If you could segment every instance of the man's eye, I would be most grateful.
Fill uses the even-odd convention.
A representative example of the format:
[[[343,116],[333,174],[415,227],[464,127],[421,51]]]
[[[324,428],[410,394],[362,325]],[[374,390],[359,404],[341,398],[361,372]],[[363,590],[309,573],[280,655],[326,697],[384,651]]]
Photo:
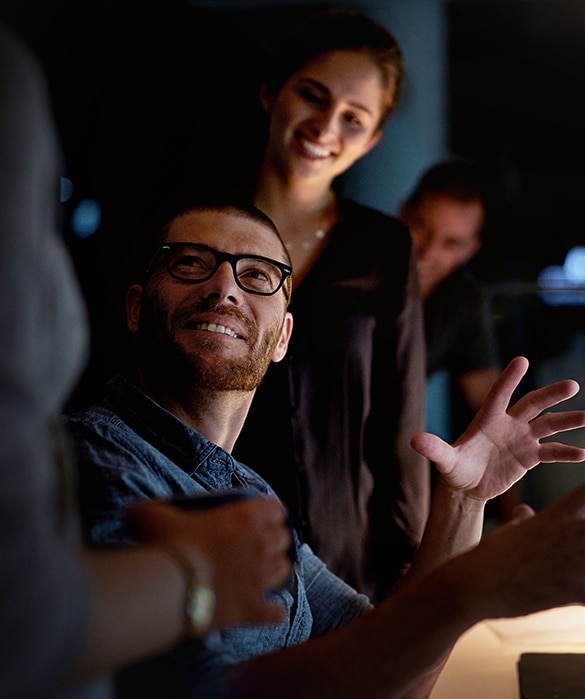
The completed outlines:
[[[176,264],[183,266],[198,266],[202,264],[202,262],[200,258],[196,256],[192,255],[184,255],[177,259]]]
[[[270,279],[270,275],[264,269],[260,268],[247,268],[242,275],[243,276],[248,279],[254,279],[260,281],[267,281]]]
[[[196,255],[182,255],[174,261],[173,266],[174,270],[179,270],[183,272],[200,273],[205,272],[208,268],[208,266],[202,258]]]

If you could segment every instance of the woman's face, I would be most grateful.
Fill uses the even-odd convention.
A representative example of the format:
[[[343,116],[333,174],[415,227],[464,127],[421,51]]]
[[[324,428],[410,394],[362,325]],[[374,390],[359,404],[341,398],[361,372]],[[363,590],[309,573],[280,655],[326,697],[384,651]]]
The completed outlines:
[[[381,134],[378,127],[382,109],[383,91],[379,69],[367,53],[350,51],[333,51],[317,56],[288,78],[277,96],[263,94],[263,105],[270,115],[269,154],[280,170],[298,177],[332,179],[346,170],[377,143]]]

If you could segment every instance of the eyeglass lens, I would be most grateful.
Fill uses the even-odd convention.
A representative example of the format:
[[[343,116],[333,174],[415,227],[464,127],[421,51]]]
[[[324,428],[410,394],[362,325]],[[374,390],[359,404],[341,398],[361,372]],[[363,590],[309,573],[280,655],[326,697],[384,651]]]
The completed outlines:
[[[268,261],[254,257],[241,257],[218,253],[208,248],[191,245],[187,246],[174,246],[166,250],[169,273],[176,278],[187,281],[202,282],[212,277],[223,260],[229,260],[236,280],[242,288],[254,293],[265,294],[271,294],[276,292],[282,283],[283,273],[281,269]]]

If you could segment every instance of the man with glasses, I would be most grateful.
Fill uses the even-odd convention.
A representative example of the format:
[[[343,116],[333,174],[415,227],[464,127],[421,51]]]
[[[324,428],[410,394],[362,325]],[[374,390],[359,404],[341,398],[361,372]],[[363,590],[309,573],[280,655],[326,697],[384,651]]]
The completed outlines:
[[[491,536],[490,543],[478,546],[484,506],[540,461],[585,461],[585,450],[540,439],[585,425],[585,411],[539,413],[573,396],[579,387],[569,380],[531,392],[508,409],[510,399],[527,368],[527,360],[518,357],[504,370],[489,400],[454,448],[428,433],[413,438],[413,446],[439,468],[429,522],[416,560],[398,589],[376,607],[329,571],[306,545],[296,546],[294,576],[284,588],[269,592],[285,612],[283,622],[270,627],[240,626],[186,642],[119,675],[119,697],[292,697],[426,697],[453,643],[470,625],[488,616],[512,616],[585,598],[585,590],[579,580],[585,578],[585,523],[577,513],[585,504],[585,488],[557,508],[531,518],[527,508],[522,522]],[[177,505],[190,504],[185,496],[238,491],[274,494],[262,477],[230,455],[256,390],[271,362],[284,358],[294,322],[289,311],[291,263],[274,224],[256,209],[215,203],[191,207],[169,218],[143,280],[130,286],[126,298],[127,326],[136,340],[136,360],[131,374],[112,378],[105,400],[69,418],[78,454],[86,534],[94,544],[132,543],[133,532],[123,513],[129,505],[148,498],[179,498]],[[263,448],[270,448],[278,465],[279,445],[272,443],[269,424]]]

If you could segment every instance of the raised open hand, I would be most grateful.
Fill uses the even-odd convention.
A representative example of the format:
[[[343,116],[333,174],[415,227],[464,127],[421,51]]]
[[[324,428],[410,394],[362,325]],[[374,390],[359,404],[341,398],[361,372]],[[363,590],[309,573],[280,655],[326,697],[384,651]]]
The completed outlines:
[[[508,365],[497,380],[483,405],[463,435],[452,446],[431,433],[419,433],[410,440],[413,448],[434,462],[441,477],[450,488],[465,491],[468,496],[484,501],[500,495],[538,463],[567,462],[580,462],[585,460],[585,449],[558,442],[540,441],[559,432],[567,431],[585,426],[585,410],[578,410],[562,412],[546,410],[574,396],[579,390],[579,384],[572,380],[560,381],[529,392],[509,408],[511,398],[528,368],[528,359],[516,356]]]

